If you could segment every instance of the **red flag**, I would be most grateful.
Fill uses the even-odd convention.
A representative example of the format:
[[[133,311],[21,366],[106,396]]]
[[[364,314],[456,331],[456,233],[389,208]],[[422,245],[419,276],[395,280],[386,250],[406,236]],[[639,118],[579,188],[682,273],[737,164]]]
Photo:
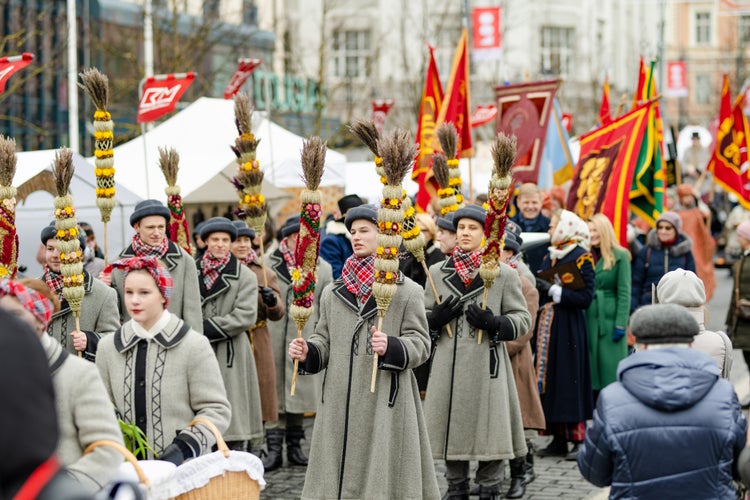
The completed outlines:
[[[194,80],[196,73],[190,72],[187,73],[160,75],[150,77],[146,79],[143,86],[137,114],[137,123],[144,123],[152,121],[173,110],[176,104]]]
[[[33,61],[34,57],[33,53],[25,53],[15,56],[8,56],[0,58],[0,94],[5,90],[5,85],[12,74],[28,65]]]
[[[647,71],[642,55],[639,60],[639,71],[637,87],[633,100],[632,104],[631,109],[634,109],[638,106],[639,102],[645,99],[647,94],[645,89],[646,85],[648,69]]]
[[[474,128],[488,123],[497,117],[497,106],[493,104],[488,105],[478,105],[472,114],[470,119],[471,127]]]
[[[262,63],[262,59],[239,59],[237,69],[230,80],[223,94],[225,99],[230,99],[234,97],[242,86],[251,75],[254,70]]]
[[[436,128],[445,123],[453,123],[458,133],[457,153],[459,157],[470,157],[474,155],[471,135],[470,110],[470,92],[467,44],[468,36],[467,31],[464,27],[454,57],[449,82],[436,124]]]
[[[395,100],[391,99],[377,99],[372,101],[372,119],[376,126],[378,132],[382,134],[383,127],[388,113],[395,103]]]
[[[605,126],[611,123],[612,119],[610,109],[610,89],[609,85],[608,78],[605,78],[603,89],[602,100],[598,116],[599,126]]]
[[[436,129],[436,119],[442,104],[444,95],[433,53],[434,47],[428,46],[430,54],[426,77],[421,100],[416,139],[419,145],[419,151],[411,177],[416,181],[419,187],[416,199],[417,209],[425,211],[430,201],[431,195],[426,183],[430,183],[431,193],[436,193],[438,188],[436,181],[432,179],[426,179],[426,175],[431,169],[432,155],[434,151],[433,146],[433,140]]]
[[[708,165],[709,171],[713,173],[715,181],[727,191],[736,195],[739,201],[745,208],[750,210],[750,166],[748,162],[748,135],[750,131],[747,120],[742,110],[744,96],[740,94],[732,107],[730,96],[728,77],[724,75],[721,100],[720,117],[720,124],[717,132],[714,153]]]
[[[629,196],[633,175],[648,120],[651,102],[647,102],[634,110],[617,118],[608,125],[597,129],[580,137],[580,154],[566,206],[584,220],[588,219],[597,212],[604,213],[611,221],[621,244],[627,246],[627,231]]]

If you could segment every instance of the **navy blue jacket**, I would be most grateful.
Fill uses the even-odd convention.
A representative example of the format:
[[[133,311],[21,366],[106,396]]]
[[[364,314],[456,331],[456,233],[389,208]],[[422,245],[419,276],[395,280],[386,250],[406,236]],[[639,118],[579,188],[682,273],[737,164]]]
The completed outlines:
[[[603,389],[599,397],[592,426],[587,429],[584,445],[578,456],[578,466],[584,478],[599,487],[611,485],[610,499],[662,499],[667,498],[736,499],[732,478],[733,465],[745,445],[747,424],[731,382],[720,378],[719,368],[708,354],[685,347],[669,347],[638,352],[620,362],[618,369],[618,381]]]
[[[535,219],[525,219],[519,210],[511,219],[519,225],[524,232],[539,232],[546,233],[549,231],[550,219],[540,213]],[[524,251],[524,256],[529,267],[535,275],[540,269],[541,263],[543,259],[548,252],[548,246],[544,245],[540,245]]]
[[[320,257],[332,266],[333,278],[335,280],[341,276],[342,269],[346,261],[353,253],[352,247],[345,224],[340,221],[332,221],[326,224],[327,235],[321,239],[320,248]]]

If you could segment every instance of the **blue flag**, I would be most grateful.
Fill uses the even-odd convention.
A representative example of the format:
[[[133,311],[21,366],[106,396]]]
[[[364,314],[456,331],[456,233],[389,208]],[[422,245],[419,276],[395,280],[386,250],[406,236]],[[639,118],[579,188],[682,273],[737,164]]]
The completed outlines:
[[[558,186],[572,178],[574,165],[568,143],[569,139],[568,133],[562,122],[562,114],[557,99],[554,99],[547,130],[545,143],[541,158],[538,185],[541,189],[548,190],[553,186]]]

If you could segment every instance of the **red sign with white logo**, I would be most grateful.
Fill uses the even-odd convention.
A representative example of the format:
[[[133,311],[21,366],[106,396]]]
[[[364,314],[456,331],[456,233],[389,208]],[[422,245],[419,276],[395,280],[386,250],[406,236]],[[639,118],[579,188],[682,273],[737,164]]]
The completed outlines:
[[[395,100],[391,99],[387,99],[383,100],[372,100],[372,119],[375,124],[377,129],[379,133],[382,133],[383,127],[388,113],[395,103]]]
[[[161,116],[173,110],[178,101],[195,79],[195,73],[191,72],[187,73],[160,75],[147,78],[143,86],[137,114],[137,123],[146,123],[155,120]]]
[[[0,94],[4,91],[7,80],[17,71],[28,65],[33,61],[34,57],[33,53],[23,53],[22,55],[14,56],[9,56],[0,58]]]
[[[472,9],[472,59],[476,61],[483,60],[500,60],[502,56],[501,45],[501,11],[500,7],[483,7]]]
[[[238,62],[238,67],[228,84],[223,94],[225,99],[230,99],[234,97],[253,72],[263,61],[259,59],[240,59]]]
[[[493,103],[488,105],[478,105],[472,114],[470,119],[471,127],[474,128],[488,123],[495,119],[497,115],[497,107]]]
[[[665,91],[665,97],[688,97],[688,91],[686,65],[685,61],[672,61],[667,63],[666,72],[666,77],[667,83]]]
[[[561,120],[563,125],[568,133],[570,134],[572,133],[573,119],[573,115],[570,113],[562,113],[562,118]]]

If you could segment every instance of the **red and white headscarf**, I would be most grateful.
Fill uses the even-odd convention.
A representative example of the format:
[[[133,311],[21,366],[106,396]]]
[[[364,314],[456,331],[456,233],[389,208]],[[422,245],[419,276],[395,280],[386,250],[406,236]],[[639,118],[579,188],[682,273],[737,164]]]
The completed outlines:
[[[173,279],[168,271],[159,261],[154,255],[150,256],[138,257],[133,257],[117,261],[107,266],[103,271],[106,274],[111,273],[112,269],[119,269],[124,271],[126,276],[130,271],[137,270],[145,270],[153,277],[161,294],[165,298],[164,309],[168,307],[173,287]]]
[[[574,213],[567,210],[562,210],[559,216],[559,220],[554,232],[551,236],[551,244],[548,248],[551,259],[560,259],[564,257],[573,250],[576,246],[582,246],[587,252],[590,248],[590,235],[588,225]]]
[[[43,324],[46,329],[50,322],[54,311],[54,306],[50,300],[40,293],[17,282],[8,279],[4,279],[0,281],[0,298],[6,296],[11,296],[17,299],[25,309],[31,313],[37,320]]]
[[[375,279],[374,268],[374,256],[369,256],[360,258],[355,255],[351,255],[345,262],[342,270],[341,277],[346,287],[349,291],[357,296],[358,303],[361,305],[367,302],[372,292],[372,287]]]

